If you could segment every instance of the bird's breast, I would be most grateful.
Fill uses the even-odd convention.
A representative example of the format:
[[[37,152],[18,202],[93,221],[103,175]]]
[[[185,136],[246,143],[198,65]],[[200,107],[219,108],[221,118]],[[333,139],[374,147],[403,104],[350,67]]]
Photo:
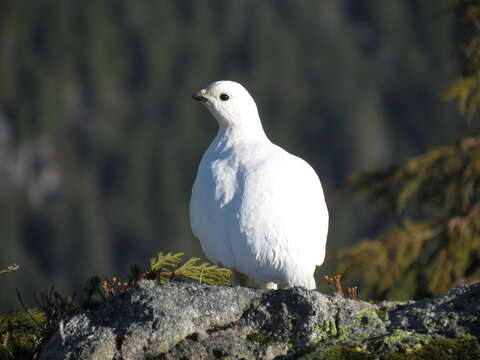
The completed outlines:
[[[233,164],[228,160],[215,160],[209,164],[209,171],[213,185],[212,189],[213,191],[212,195],[215,202],[223,207],[232,201],[238,189],[237,176],[236,177],[237,170],[234,164]]]

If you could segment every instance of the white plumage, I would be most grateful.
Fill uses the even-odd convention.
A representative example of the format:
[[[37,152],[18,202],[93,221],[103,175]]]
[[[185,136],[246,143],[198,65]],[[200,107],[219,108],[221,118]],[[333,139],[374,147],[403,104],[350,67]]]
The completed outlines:
[[[203,156],[193,187],[190,205],[190,216],[192,231],[199,240],[206,256],[212,262],[253,278],[267,288],[275,288],[278,281],[290,286],[301,286],[311,289],[316,287],[314,276],[315,266],[323,264],[328,228],[328,212],[319,178],[309,164],[272,143],[267,137],[262,127],[255,102],[242,85],[229,81],[218,81],[194,94],[194,98],[203,102],[218,122],[219,128],[217,135]],[[234,279],[238,283],[241,277],[238,273]]]

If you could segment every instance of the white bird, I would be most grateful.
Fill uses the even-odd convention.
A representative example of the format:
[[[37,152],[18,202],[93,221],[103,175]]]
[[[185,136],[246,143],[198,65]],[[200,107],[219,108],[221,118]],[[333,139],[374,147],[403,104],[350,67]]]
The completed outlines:
[[[217,135],[204,154],[193,186],[190,204],[190,219],[193,234],[199,239],[205,255],[213,263],[233,270],[233,285],[244,285],[245,275],[256,280],[263,288],[276,289],[277,283],[314,289],[316,285],[314,277],[315,267],[323,263],[328,230],[328,212],[320,180],[311,166],[302,159],[291,154],[271,142],[264,132],[254,100],[241,84],[230,81],[218,81],[195,93],[193,98],[202,102],[216,119],[219,126]]]

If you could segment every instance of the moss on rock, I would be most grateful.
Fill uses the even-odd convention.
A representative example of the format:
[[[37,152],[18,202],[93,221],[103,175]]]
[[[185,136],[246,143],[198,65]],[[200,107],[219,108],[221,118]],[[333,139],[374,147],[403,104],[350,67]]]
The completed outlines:
[[[271,336],[258,333],[251,333],[246,336],[247,341],[256,344],[264,344],[274,342],[276,342],[276,340],[272,337]]]
[[[299,360],[365,360],[374,360],[375,356],[359,347],[352,347],[341,345],[329,346],[331,347],[319,346],[314,352],[305,355],[299,358]]]
[[[480,346],[476,338],[471,336],[463,336],[465,337],[452,339],[446,338],[439,338],[431,340],[427,340],[423,337],[422,343],[418,343],[410,347],[406,347],[401,351],[391,351],[385,352],[380,349],[376,351],[370,351],[358,346],[354,347],[346,345],[341,345],[327,346],[324,344],[317,347],[314,351],[299,358],[302,360],[372,360],[376,359],[383,360],[477,360],[480,356]],[[387,344],[396,343],[406,338],[410,338],[415,335],[400,333],[398,332],[394,335],[386,337],[385,342]]]
[[[381,358],[387,360],[472,360],[479,359],[480,355],[480,347],[477,339],[471,336],[463,336],[465,337],[451,339],[447,338],[439,338],[427,341],[425,344],[404,353],[390,353]]]

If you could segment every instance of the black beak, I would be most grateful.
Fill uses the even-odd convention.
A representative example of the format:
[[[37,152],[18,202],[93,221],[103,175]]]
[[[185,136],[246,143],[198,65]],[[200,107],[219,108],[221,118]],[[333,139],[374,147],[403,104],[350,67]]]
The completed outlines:
[[[207,101],[207,98],[202,95],[205,92],[201,90],[196,92],[192,95],[192,98],[198,101],[205,102]]]

